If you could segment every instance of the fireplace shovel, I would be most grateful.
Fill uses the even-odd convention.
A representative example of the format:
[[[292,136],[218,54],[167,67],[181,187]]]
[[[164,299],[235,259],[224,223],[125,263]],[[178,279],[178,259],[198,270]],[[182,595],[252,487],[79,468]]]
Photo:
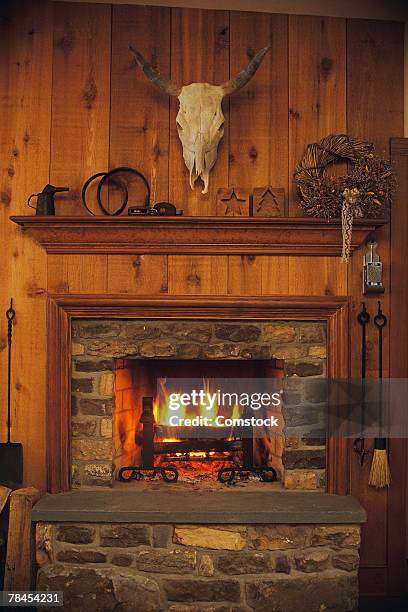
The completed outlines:
[[[22,485],[23,477],[23,449],[20,443],[11,442],[11,370],[12,334],[13,320],[15,316],[15,312],[13,309],[13,303],[11,299],[10,307],[6,312],[6,316],[8,323],[8,374],[7,417],[7,443],[0,443],[0,484],[6,486],[13,488],[17,488]]]

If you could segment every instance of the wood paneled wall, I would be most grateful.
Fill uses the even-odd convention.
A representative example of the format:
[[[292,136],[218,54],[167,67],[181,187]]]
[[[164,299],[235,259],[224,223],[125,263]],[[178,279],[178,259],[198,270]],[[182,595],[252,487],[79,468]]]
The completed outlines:
[[[371,139],[380,151],[388,155],[389,138],[403,135],[403,24],[390,22],[135,6],[18,0],[2,18],[0,37],[0,141],[1,179],[0,192],[1,287],[0,314],[6,310],[10,296],[14,296],[16,312],[13,395],[14,440],[24,443],[26,484],[43,487],[45,482],[45,301],[46,293],[214,294],[247,295],[348,295],[352,297],[351,375],[359,376],[359,330],[354,317],[361,304],[361,252],[356,252],[348,268],[334,257],[162,256],[48,256],[9,221],[9,215],[28,214],[27,197],[49,183],[69,185],[72,191],[57,204],[58,214],[83,214],[79,204],[82,185],[90,174],[120,165],[131,165],[156,183],[155,201],[168,199],[189,215],[215,215],[215,195],[218,188],[233,185],[251,188],[268,184],[287,189],[290,215],[300,215],[292,177],[294,167],[308,143],[336,131]],[[130,42],[174,80],[222,82],[243,67],[257,48],[271,43],[271,50],[250,85],[224,102],[226,127],[207,195],[190,189],[175,122],[177,102],[157,90],[135,66],[127,48]],[[355,457],[351,455],[350,488],[368,510],[370,531],[377,536],[366,540],[362,552],[364,565],[372,567],[378,592],[386,591],[387,533],[383,522],[389,504],[388,494],[367,488],[367,467],[362,471]],[[390,311],[390,227],[384,228],[379,236],[379,251],[384,262],[386,291],[383,300],[385,314]],[[5,406],[6,322],[0,318],[0,406]],[[375,373],[375,337],[369,337],[369,371]],[[386,373],[389,365],[389,334],[385,332]],[[4,409],[0,418],[0,436],[5,439]],[[376,306],[376,298],[366,298],[372,313]]]

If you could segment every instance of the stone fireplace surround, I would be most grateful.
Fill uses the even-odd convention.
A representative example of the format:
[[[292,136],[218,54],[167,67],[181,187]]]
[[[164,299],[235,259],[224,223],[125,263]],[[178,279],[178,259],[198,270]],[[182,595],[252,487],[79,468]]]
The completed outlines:
[[[284,486],[289,489],[309,489],[324,490],[326,459],[325,436],[325,408],[321,383],[326,374],[326,323],[322,321],[266,321],[144,320],[74,319],[72,323],[72,432],[73,486],[109,486],[114,482],[120,446],[118,435],[112,437],[112,412],[132,409],[132,375],[124,367],[130,360],[168,359],[189,360],[201,359],[214,360],[252,360],[276,358],[284,360],[287,390],[284,399],[284,438],[274,439],[275,467]]]
[[[356,609],[358,593],[357,575],[360,524],[365,521],[365,513],[354,499],[347,495],[347,441],[328,438],[327,443],[327,493],[316,491],[274,491],[266,488],[257,492],[226,490],[177,495],[176,490],[136,492],[98,487],[45,496],[34,509],[33,519],[37,525],[37,544],[41,565],[36,588],[64,591],[66,610],[137,610],[143,612],[248,612],[255,610],[286,612],[319,612],[323,609],[343,611]],[[71,354],[71,324],[74,319],[177,319],[210,320],[234,325],[236,320],[251,320],[254,325],[273,320],[278,326],[289,320],[300,326],[305,322],[320,321],[327,326],[327,356],[324,373],[339,378],[348,375],[348,303],[346,298],[231,298],[227,297],[143,298],[97,298],[93,296],[50,296],[48,307],[49,338],[48,355],[49,396],[48,401],[48,458],[49,490],[56,493],[70,489],[69,474],[71,467],[71,397],[69,390],[76,373],[71,368],[71,360],[81,356]],[[111,372],[101,370],[99,376]],[[77,378],[86,379],[86,372]]]

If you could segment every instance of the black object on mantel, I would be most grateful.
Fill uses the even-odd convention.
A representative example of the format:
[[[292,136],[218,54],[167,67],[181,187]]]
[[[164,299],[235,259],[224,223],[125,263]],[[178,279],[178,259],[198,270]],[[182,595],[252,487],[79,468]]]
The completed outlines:
[[[11,298],[10,307],[6,312],[6,316],[8,324],[8,374],[7,433],[7,443],[0,443],[0,484],[6,486],[13,488],[17,488],[21,486],[23,481],[23,449],[20,443],[11,442],[11,365],[12,343],[12,332],[13,322],[16,313],[13,308],[13,301]]]
[[[36,210],[36,215],[45,216],[55,216],[55,204],[54,199],[55,193],[61,192],[65,192],[69,191],[69,187],[56,187],[48,183],[41,192],[36,194],[32,194],[29,198],[27,204],[32,208]],[[37,203],[36,207],[31,205],[30,202],[33,197],[38,197]]]

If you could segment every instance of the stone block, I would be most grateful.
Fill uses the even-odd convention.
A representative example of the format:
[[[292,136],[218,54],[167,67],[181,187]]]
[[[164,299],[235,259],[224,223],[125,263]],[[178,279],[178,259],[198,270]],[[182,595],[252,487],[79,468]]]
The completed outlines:
[[[176,354],[177,358],[182,359],[199,359],[202,355],[202,346],[198,344],[192,343],[181,343],[176,345]]]
[[[113,373],[109,372],[110,373],[103,373],[100,377],[98,383],[98,390],[99,394],[103,396],[112,397],[114,392],[114,377]]]
[[[113,411],[113,400],[103,399],[80,399],[80,410],[83,415],[87,415],[104,416],[112,415]]]
[[[90,372],[111,371],[113,367],[112,360],[107,360],[103,359],[99,360],[91,360],[76,359],[74,360],[75,368],[76,372]]]
[[[87,378],[73,378],[72,381],[72,392],[87,393],[92,393],[93,389],[93,379]]]
[[[106,563],[106,555],[98,551],[86,549],[77,550],[71,549],[66,550],[60,550],[57,554],[57,561],[66,562],[75,564],[96,563]]]
[[[202,601],[209,602],[240,602],[240,584],[237,580],[201,579],[185,578],[187,579],[163,579],[162,584],[167,597],[170,601],[189,602],[198,602]]]
[[[283,343],[295,341],[296,337],[296,332],[295,327],[291,325],[273,323],[264,325],[263,332],[263,339],[266,340]]]
[[[159,341],[155,342],[146,342],[141,344],[140,349],[140,356],[150,358],[157,357],[174,357],[176,354],[176,350],[175,345],[169,342],[163,341]]]
[[[110,439],[112,438],[112,434],[113,424],[112,419],[108,418],[102,418],[100,424],[100,433],[101,437],[105,437]]]
[[[285,469],[324,469],[326,466],[326,449],[311,448],[309,449],[286,449],[283,459],[283,462]]]
[[[81,486],[82,482],[82,480],[80,466],[74,462],[73,463],[72,465],[71,476],[72,487],[77,487]]]
[[[204,576],[209,577],[213,576],[215,572],[214,563],[213,558],[209,555],[205,554],[201,556],[198,568],[198,573],[200,576]]]
[[[90,463],[84,466],[84,471],[83,482],[82,484],[90,486],[110,486],[112,482],[112,467],[111,463]]]
[[[80,566],[65,566],[61,564],[48,564],[39,571],[36,589],[44,591],[64,591],[64,612],[76,612],[84,610],[88,612],[106,612],[116,610],[123,612],[162,612],[165,608],[161,600],[159,588],[156,582],[149,578],[135,574],[129,570],[116,568],[96,568]]]
[[[53,525],[48,523],[36,523],[35,540],[35,556],[37,565],[40,567],[50,562],[52,558],[52,553]]]
[[[111,441],[105,441],[90,439],[72,439],[72,458],[78,460],[97,460],[110,459],[112,455],[112,445]]]
[[[277,574],[272,578],[265,580],[261,579],[249,581],[246,585],[246,592],[247,602],[251,608],[257,612],[321,612],[326,609],[335,612],[351,612],[358,609],[358,584],[356,576],[340,575],[334,573],[327,575],[307,576],[294,578]]]
[[[301,548],[305,546],[307,542],[308,532],[308,528],[296,525],[270,525],[268,526],[257,526],[249,527],[248,535],[250,548],[261,550],[281,550]]]
[[[271,349],[270,345],[266,344],[256,344],[254,345],[247,345],[242,347],[240,353],[240,358],[245,359],[271,359]]]
[[[195,570],[197,562],[197,555],[196,551],[175,549],[171,550],[150,549],[141,551],[136,558],[136,563],[138,570],[147,572],[158,573],[181,574],[190,573]]]
[[[61,564],[48,564],[39,570],[37,580],[37,590],[42,591],[62,591],[64,594],[64,611],[69,612],[76,612],[82,610],[87,610],[87,612],[99,612],[102,610],[114,610],[118,603],[114,593],[114,589],[109,571],[104,570],[100,575],[94,568],[85,567],[65,566]],[[57,610],[62,608],[53,608]]]
[[[311,549],[309,550],[297,551],[294,556],[295,564],[296,568],[300,571],[307,573],[319,572],[324,570],[328,567],[329,561],[329,554],[327,550],[315,550]]]
[[[95,420],[83,420],[73,419],[71,424],[71,428],[72,436],[75,438],[91,437],[95,435],[97,427],[97,424]]]
[[[102,338],[115,337],[119,334],[120,328],[120,323],[112,321],[87,321],[83,320],[78,322],[77,323],[77,328],[76,328],[78,336],[82,338],[93,338],[97,337]]]
[[[261,328],[258,326],[246,324],[231,324],[227,325],[216,325],[215,330],[215,334],[216,338],[233,342],[245,342],[258,340],[261,334]]]
[[[270,571],[270,567],[269,558],[264,553],[260,553],[241,551],[243,552],[234,552],[224,553],[216,557],[216,567],[219,572],[229,575],[250,574],[256,574]]]
[[[321,343],[325,342],[326,337],[325,330],[325,326],[320,323],[301,323],[298,327],[299,338],[301,342],[306,343]]]
[[[318,477],[315,471],[301,470],[289,470],[285,472],[284,481],[284,486],[286,489],[315,490],[318,488]]]
[[[275,556],[274,563],[275,572],[280,573],[290,574],[291,572],[291,565],[289,559],[286,555],[280,555],[282,554]]]
[[[308,355],[313,358],[321,358],[323,359],[327,357],[327,349],[325,345],[319,345],[315,346],[310,346],[308,349]]]
[[[94,542],[95,536],[95,528],[86,526],[68,525],[62,525],[57,527],[57,531],[56,540],[67,543],[76,544],[90,544]]]
[[[142,524],[129,524],[123,525],[115,524],[111,525],[101,526],[100,531],[100,541],[102,547],[118,547],[123,548],[134,547],[142,545],[150,545],[151,541],[150,534],[150,527]]]
[[[86,354],[93,356],[114,357],[118,358],[133,355],[131,356],[138,355],[139,348],[138,345],[132,342],[115,338],[110,340],[105,340],[99,339],[89,342],[86,347]]]
[[[359,555],[355,552],[348,552],[344,551],[332,556],[332,565],[336,568],[349,572],[357,571],[359,567]]]
[[[165,608],[161,600],[160,591],[158,584],[150,578],[142,576],[130,572],[126,574],[114,574],[112,579],[115,596],[118,602],[117,607],[112,608],[118,611],[125,612],[162,612]]]
[[[300,358],[305,357],[308,353],[307,347],[300,345],[281,345],[277,346],[275,345],[272,350],[272,353],[275,358],[287,360],[290,359],[296,359]]]
[[[173,539],[174,543],[183,545],[219,550],[242,550],[246,544],[246,531],[241,528],[237,528],[236,531],[219,528],[186,526],[184,527],[175,527]]]
[[[321,446],[325,445],[326,441],[326,429],[313,429],[303,434],[301,438],[303,445],[310,446]]]
[[[120,335],[127,339],[134,340],[139,340],[154,339],[159,338],[162,334],[162,328],[158,325],[154,325],[148,324],[141,322],[137,322],[127,321],[121,323]]]
[[[216,344],[211,344],[204,349],[204,357],[211,359],[223,359],[234,358],[239,357],[240,353],[240,349],[239,345],[230,344],[226,343],[218,343]]]
[[[286,427],[296,427],[308,425],[318,425],[322,422],[323,416],[321,410],[315,406],[305,406],[303,403],[296,406],[287,406],[284,402],[282,411],[284,418]]]
[[[286,365],[286,376],[295,376],[303,377],[314,376],[318,376],[323,374],[323,361],[301,361],[297,362],[288,362]]]
[[[335,548],[358,548],[360,544],[360,529],[358,526],[348,525],[329,525],[316,527],[312,530],[311,544],[313,546],[329,546]]]
[[[313,403],[320,403],[327,402],[329,389],[327,379],[319,379],[315,380],[309,379],[304,382],[304,397],[305,401]]]
[[[78,415],[78,401],[76,396],[72,395],[71,398],[71,416],[73,417]]]
[[[199,323],[182,321],[184,322],[169,322],[165,324],[165,334],[169,337],[173,337],[184,340],[188,340],[204,344],[208,343],[212,335],[213,323]]]
[[[117,554],[119,555],[113,555],[111,559],[111,563],[114,565],[122,567],[128,567],[132,565],[133,559],[131,556],[127,555],[123,555]]]
[[[173,525],[153,525],[152,529],[153,541],[153,546],[159,548],[164,548],[168,547],[171,541],[173,533]]]
[[[85,348],[83,344],[76,342],[72,342],[71,347],[71,352],[72,356],[74,356],[83,355],[85,352]]]

